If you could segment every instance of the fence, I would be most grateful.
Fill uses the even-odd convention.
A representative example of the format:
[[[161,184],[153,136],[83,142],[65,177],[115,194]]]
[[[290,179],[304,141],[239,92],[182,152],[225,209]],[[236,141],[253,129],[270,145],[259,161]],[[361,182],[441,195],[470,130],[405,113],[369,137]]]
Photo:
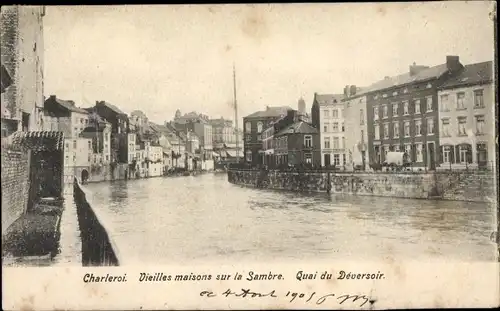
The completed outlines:
[[[481,164],[482,165],[474,164],[441,164],[437,166],[435,170],[431,170],[426,167],[411,165],[407,167],[393,167],[380,165],[379,169],[373,169],[371,168],[367,170],[355,169],[351,166],[323,166],[303,165],[293,166],[283,165],[271,167],[262,165],[258,166],[253,166],[245,163],[229,164],[229,170],[252,171],[259,171],[263,170],[268,171],[285,172],[289,172],[328,173],[326,172],[335,173],[364,174],[397,173],[398,174],[425,174],[431,172],[438,173],[461,172],[469,172],[491,174],[496,171],[497,165],[497,161],[489,161]]]

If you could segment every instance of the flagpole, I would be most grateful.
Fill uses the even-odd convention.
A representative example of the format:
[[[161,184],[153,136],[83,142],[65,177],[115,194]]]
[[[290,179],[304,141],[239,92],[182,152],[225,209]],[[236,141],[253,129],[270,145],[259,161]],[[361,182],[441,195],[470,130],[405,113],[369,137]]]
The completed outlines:
[[[233,79],[234,103],[235,123],[236,144],[236,159],[238,164],[239,162],[239,139],[238,120],[238,112],[237,105],[236,86],[236,80],[235,65],[233,61]]]

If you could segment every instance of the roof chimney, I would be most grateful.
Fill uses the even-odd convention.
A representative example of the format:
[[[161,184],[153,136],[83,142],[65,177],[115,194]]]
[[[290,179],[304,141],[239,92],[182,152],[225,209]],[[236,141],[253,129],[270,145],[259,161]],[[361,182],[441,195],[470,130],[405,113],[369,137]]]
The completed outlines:
[[[53,100],[57,99],[56,98],[56,95],[50,95],[50,99]]]
[[[463,67],[459,60],[459,56],[446,56],[446,65],[448,70],[453,72],[454,71],[460,70]]]
[[[356,93],[356,87],[355,85],[351,85],[350,88],[350,96],[354,96]]]

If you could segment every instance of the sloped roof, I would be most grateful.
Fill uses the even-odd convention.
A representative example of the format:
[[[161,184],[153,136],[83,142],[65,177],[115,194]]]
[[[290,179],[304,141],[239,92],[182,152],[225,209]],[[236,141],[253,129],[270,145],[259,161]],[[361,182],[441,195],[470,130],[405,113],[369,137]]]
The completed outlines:
[[[448,71],[448,68],[446,64],[442,64],[424,69],[413,75],[408,72],[406,73],[391,77],[387,77],[374,83],[367,87],[359,93],[357,95],[365,94],[390,88],[397,86],[400,86],[416,82],[421,82],[440,77]]]
[[[286,127],[286,128],[278,132],[275,136],[280,136],[290,134],[314,134],[318,133],[317,129],[313,127],[309,124],[305,122],[301,121],[300,121]]]
[[[344,95],[342,94],[315,94],[315,101],[319,103],[317,104],[332,104],[341,103],[341,101],[344,97]]]
[[[20,145],[22,147],[30,150],[41,151],[47,151],[64,150],[64,133],[56,131],[35,131],[33,132],[17,132],[13,134],[13,138],[12,143],[16,145]]]
[[[265,110],[255,112],[245,117],[245,118],[270,117],[278,117],[287,113],[288,110],[292,110],[294,109],[288,106],[277,106],[275,107],[269,107]]]
[[[127,115],[116,106],[108,102],[104,101],[100,101],[99,104],[103,105],[114,111],[115,113],[123,115]]]
[[[447,80],[441,87],[442,89],[459,87],[469,85],[474,85],[486,83],[493,81],[493,64],[492,60],[487,62],[484,62],[466,65],[458,75]]]
[[[60,99],[56,97],[49,97],[45,102],[50,101],[52,100],[56,102],[56,103],[70,111],[79,113],[84,114],[88,114],[90,113],[86,110],[78,107],[77,108],[74,101],[72,100],[66,100]]]

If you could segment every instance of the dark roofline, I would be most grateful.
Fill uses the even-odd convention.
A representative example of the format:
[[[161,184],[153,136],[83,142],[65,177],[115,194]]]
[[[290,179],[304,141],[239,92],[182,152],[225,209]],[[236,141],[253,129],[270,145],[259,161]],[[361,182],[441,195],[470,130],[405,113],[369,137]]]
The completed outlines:
[[[473,82],[468,82],[458,83],[453,85],[443,86],[439,87],[438,90],[446,90],[458,88],[469,87],[478,85],[482,85],[489,84],[493,83],[493,79],[487,79],[489,80],[485,80]]]

